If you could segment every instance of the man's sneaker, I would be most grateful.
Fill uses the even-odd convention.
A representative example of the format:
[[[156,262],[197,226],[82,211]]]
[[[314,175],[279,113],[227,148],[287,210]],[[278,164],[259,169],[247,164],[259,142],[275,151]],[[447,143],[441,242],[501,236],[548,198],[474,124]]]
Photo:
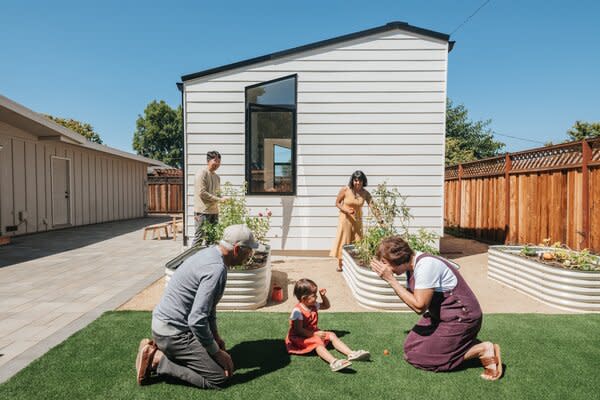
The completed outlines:
[[[350,353],[349,352],[347,359],[350,361],[366,361],[370,360],[370,356],[371,356],[369,352],[364,350],[357,350]]]

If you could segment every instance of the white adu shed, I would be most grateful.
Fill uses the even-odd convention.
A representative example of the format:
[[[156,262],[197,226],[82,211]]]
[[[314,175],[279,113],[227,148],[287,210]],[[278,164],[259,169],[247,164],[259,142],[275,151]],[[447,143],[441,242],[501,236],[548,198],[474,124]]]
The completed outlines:
[[[194,236],[193,210],[194,174],[206,165],[206,151],[217,150],[222,154],[222,163],[218,173],[223,183],[228,181],[235,185],[248,184],[247,201],[254,214],[267,207],[274,212],[269,236],[274,250],[328,250],[336,233],[338,210],[335,206],[336,195],[355,170],[361,170],[367,175],[370,189],[384,181],[404,194],[414,216],[412,229],[424,228],[443,234],[443,196],[447,58],[453,44],[448,35],[412,26],[402,22],[393,22],[379,27],[184,76],[178,85],[182,93],[185,133],[185,216],[187,236]]]
[[[165,166],[162,162],[131,154],[89,141],[84,137],[9,99],[0,95],[0,235],[11,236],[63,228],[133,218],[144,217],[146,209],[146,194],[147,166],[152,165]]]

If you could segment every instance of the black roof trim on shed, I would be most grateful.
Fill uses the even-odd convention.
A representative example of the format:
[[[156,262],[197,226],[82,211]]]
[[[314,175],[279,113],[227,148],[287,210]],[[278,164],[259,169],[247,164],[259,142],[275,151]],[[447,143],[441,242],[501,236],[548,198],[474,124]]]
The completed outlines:
[[[337,37],[273,53],[218,67],[182,76],[181,78],[182,82],[209,75],[233,69],[279,58],[293,54],[311,50],[342,42],[358,39],[364,37],[397,29],[414,33],[449,42],[449,51],[451,51],[455,42],[449,40],[449,35],[417,27],[412,26],[405,22],[395,21],[382,26]]]

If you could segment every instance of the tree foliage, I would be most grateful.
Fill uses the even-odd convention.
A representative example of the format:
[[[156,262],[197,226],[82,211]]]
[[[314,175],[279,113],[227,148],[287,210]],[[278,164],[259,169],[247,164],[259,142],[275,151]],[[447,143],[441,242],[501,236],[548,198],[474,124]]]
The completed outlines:
[[[567,133],[572,141],[580,140],[600,137],[600,122],[594,122],[576,121],[572,128],[567,131]]]
[[[144,111],[144,115],[138,115],[133,140],[133,147],[139,155],[159,160],[169,165],[180,169],[182,165],[183,139],[182,108],[179,106],[175,109],[171,108],[166,102],[154,100],[147,105]]]
[[[504,143],[494,140],[493,132],[489,127],[491,120],[479,121],[471,121],[468,116],[468,111],[465,106],[461,104],[454,106],[451,100],[447,99],[446,130],[446,165],[453,165],[459,163],[495,156],[505,147]]]
[[[87,138],[89,141],[101,144],[103,143],[98,133],[94,131],[93,127],[90,124],[81,122],[80,121],[68,118],[61,118],[46,114],[45,116],[51,120],[69,129],[74,131]]]

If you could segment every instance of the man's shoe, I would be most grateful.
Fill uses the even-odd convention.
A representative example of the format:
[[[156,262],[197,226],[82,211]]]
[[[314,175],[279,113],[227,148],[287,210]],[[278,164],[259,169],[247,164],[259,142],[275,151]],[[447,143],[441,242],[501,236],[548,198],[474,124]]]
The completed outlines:
[[[157,348],[153,341],[146,339],[142,339],[139,346],[138,354],[136,360],[136,378],[138,385],[143,385],[148,383],[149,379],[152,361],[154,355],[157,350]]]

